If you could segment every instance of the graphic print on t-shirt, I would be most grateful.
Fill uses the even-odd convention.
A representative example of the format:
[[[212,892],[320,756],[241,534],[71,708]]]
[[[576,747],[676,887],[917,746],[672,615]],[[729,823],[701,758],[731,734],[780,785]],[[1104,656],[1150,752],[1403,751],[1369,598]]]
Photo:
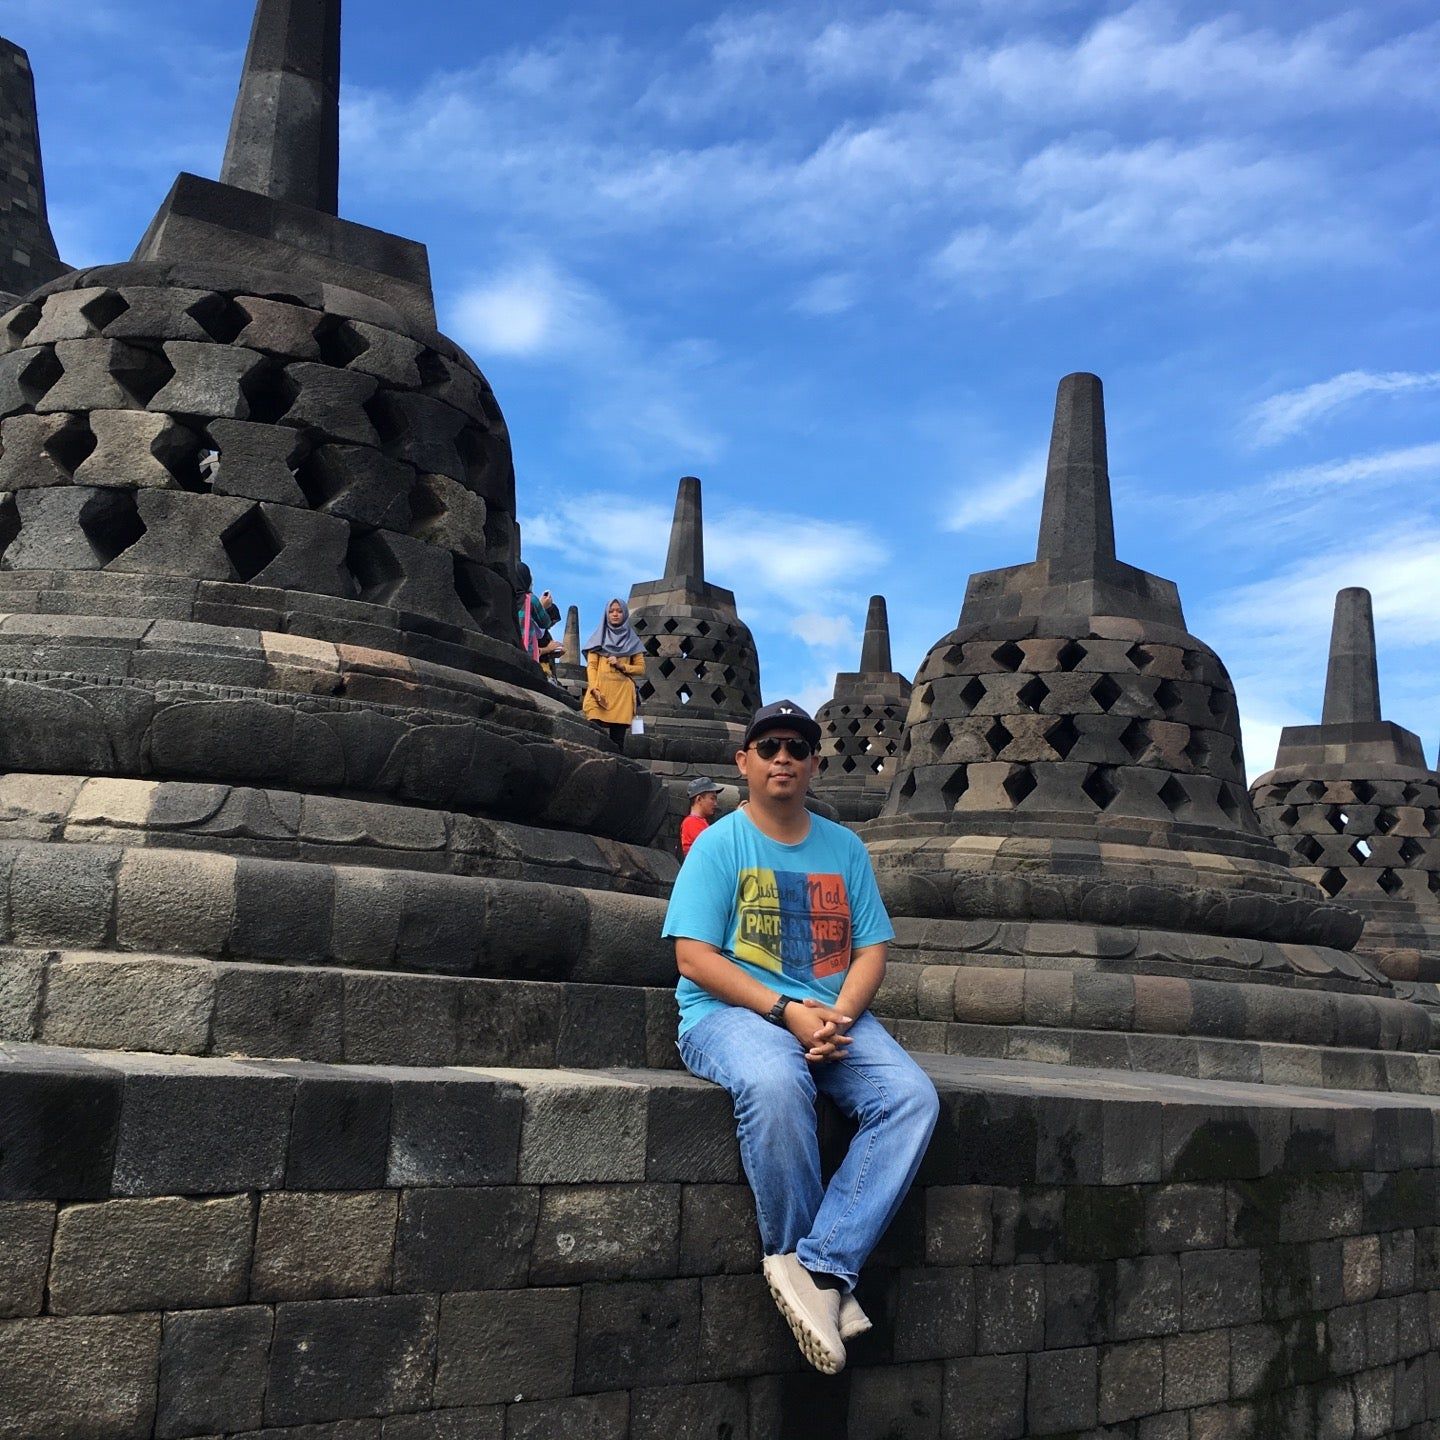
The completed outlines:
[[[851,910],[843,875],[772,870],[767,867],[742,868],[737,879],[738,916],[734,947],[735,958],[771,971],[800,977],[819,978],[843,972],[849,965],[851,945]]]

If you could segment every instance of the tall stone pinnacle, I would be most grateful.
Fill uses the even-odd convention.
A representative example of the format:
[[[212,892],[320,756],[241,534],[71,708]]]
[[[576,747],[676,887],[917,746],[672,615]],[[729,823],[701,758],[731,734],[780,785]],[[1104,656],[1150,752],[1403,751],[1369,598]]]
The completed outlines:
[[[340,37],[342,0],[258,0],[221,173],[221,182],[332,215],[338,214]]]
[[[1037,556],[1037,560],[1066,560],[1083,562],[1092,558],[1115,559],[1115,545],[1108,469],[1102,382],[1095,374],[1075,373],[1061,379],[1058,389],[1046,477]]]
[[[1381,719],[1375,637],[1371,595],[1365,588],[1353,587],[1340,590],[1336,597],[1321,724],[1378,723]]]
[[[888,673],[892,671],[891,649],[886,601],[882,594],[870,597],[862,648],[860,671],[866,674]]]
[[[65,273],[68,268],[59,258],[48,219],[33,76],[26,51],[0,37],[0,291],[20,295]]]
[[[687,578],[700,583],[704,578],[704,556],[701,488],[699,478],[687,476],[680,479],[664,575],[668,579]]]
[[[579,625],[579,612],[577,606],[570,606],[567,610],[561,659],[566,664],[577,665],[581,664]]]

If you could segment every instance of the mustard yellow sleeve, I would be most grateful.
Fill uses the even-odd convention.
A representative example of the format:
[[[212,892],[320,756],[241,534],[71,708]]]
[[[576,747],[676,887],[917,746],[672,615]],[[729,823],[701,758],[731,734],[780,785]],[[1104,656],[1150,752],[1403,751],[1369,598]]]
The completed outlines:
[[[643,653],[623,657],[624,662],[623,669],[626,674],[633,677],[643,674],[645,657]]]

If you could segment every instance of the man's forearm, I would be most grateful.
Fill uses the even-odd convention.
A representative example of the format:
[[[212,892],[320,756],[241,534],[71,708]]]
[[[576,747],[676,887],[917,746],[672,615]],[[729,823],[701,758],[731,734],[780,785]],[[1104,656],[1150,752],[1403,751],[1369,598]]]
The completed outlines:
[[[857,1020],[868,1009],[885,975],[886,963],[886,945],[882,943],[864,947],[854,952],[847,974],[834,1006],[837,1010]]]
[[[767,1013],[782,992],[778,986],[772,988],[747,973],[716,948],[700,941],[688,939],[676,939],[677,967],[681,975],[691,980],[719,1000],[763,1014]]]

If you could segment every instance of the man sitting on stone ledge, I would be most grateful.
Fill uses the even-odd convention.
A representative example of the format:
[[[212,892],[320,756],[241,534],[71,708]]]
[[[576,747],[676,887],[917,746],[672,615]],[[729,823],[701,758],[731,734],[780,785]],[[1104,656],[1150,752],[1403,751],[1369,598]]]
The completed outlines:
[[[662,933],[676,941],[681,1056],[691,1073],[722,1085],[734,1099],[742,1163],[755,1196],[768,1287],[808,1361],[824,1373],[837,1374],[846,1363],[845,1343],[871,1327],[853,1292],[860,1271],[909,1189],[938,1115],[938,1100],[930,1080],[867,1010],[885,974],[886,941],[894,937],[865,847],[851,831],[806,810],[806,791],[818,765],[819,726],[799,705],[783,700],[755,712],[735,761],[749,786],[749,802],[699,835],[676,881]],[[816,1116],[817,1093],[829,1096],[859,1127],[829,1186],[822,1186]]]

